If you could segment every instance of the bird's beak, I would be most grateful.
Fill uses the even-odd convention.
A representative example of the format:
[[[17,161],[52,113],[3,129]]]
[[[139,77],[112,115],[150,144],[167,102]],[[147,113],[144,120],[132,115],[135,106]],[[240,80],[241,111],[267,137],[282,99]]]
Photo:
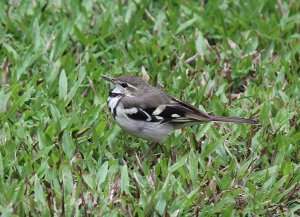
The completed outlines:
[[[115,79],[110,77],[105,76],[101,76],[103,79],[108,81],[112,83],[115,83]]]

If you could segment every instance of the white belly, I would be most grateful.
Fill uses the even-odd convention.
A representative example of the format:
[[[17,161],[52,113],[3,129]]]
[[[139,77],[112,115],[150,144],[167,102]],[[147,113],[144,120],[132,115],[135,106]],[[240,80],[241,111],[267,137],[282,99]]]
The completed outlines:
[[[161,143],[165,141],[168,137],[170,133],[175,129],[168,123],[153,122],[141,121],[136,120],[128,118],[123,107],[123,105],[119,102],[123,96],[118,96],[108,98],[108,106],[111,113],[120,127],[128,133],[151,142],[156,142]],[[126,109],[127,114],[132,113],[132,114],[137,112],[137,108]],[[115,89],[111,92],[115,93],[119,93],[119,89]]]
[[[156,142],[161,143],[167,140],[167,139],[169,135],[174,129],[170,124],[166,123],[161,124],[158,122],[142,122],[127,118],[125,115],[116,115],[115,119],[118,125],[127,132],[137,137],[139,137],[151,142]]]

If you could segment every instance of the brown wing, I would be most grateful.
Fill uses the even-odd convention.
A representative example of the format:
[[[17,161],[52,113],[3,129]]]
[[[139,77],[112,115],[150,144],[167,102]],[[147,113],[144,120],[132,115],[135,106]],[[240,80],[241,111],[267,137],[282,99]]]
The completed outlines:
[[[177,99],[156,88],[153,88],[152,91],[148,91],[140,96],[130,97],[126,96],[121,99],[125,109],[132,108],[138,108],[138,112],[134,114],[130,114],[130,117],[137,120],[142,120],[162,122],[186,123],[191,122],[208,122],[212,119],[206,114],[195,107]]]
[[[121,99],[125,109],[132,108],[138,108],[137,112],[133,114],[129,114],[130,117],[137,120],[141,120],[155,122],[162,122],[160,123],[171,122],[181,124],[197,122],[208,122],[212,121],[217,122],[233,122],[253,124],[258,124],[258,122],[253,120],[243,118],[227,117],[215,116],[211,116],[201,111],[197,108],[187,103],[177,99],[160,90],[154,87],[152,90],[145,93],[141,91],[139,96],[132,97],[126,96]]]

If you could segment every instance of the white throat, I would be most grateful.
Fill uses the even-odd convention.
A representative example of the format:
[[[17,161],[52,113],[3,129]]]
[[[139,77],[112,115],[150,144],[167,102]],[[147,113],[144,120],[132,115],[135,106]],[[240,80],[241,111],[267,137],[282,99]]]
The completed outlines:
[[[109,108],[112,115],[114,118],[117,114],[117,107],[119,103],[119,102],[124,95],[122,91],[117,87],[114,88],[114,89],[109,92],[109,96],[107,101],[108,107]]]

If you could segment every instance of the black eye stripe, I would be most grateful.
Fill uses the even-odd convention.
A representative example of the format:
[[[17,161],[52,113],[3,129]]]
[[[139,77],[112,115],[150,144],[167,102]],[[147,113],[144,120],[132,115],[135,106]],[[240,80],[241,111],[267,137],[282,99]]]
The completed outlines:
[[[121,83],[121,86],[124,88],[128,87],[128,84],[124,82],[125,83]]]

